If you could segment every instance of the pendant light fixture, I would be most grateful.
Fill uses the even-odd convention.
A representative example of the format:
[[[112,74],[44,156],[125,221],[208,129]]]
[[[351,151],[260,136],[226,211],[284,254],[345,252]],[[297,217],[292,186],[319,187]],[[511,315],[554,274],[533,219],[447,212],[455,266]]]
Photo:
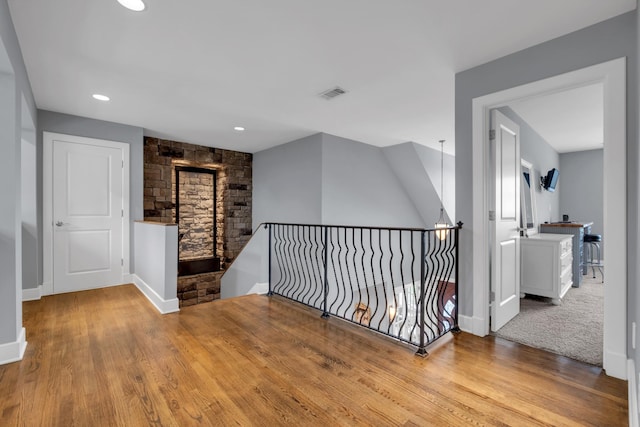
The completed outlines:
[[[436,231],[436,235],[440,240],[444,240],[447,237],[449,225],[446,220],[444,216],[443,200],[444,198],[444,153],[443,149],[445,140],[440,140],[441,148],[441,175],[440,210],[439,220],[435,224]]]

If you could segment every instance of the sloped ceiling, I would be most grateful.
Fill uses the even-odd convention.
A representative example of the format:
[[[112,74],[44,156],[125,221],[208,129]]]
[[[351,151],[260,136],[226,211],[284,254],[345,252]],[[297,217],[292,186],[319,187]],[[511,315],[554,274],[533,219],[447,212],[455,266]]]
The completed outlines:
[[[563,153],[602,148],[604,144],[604,120],[603,85],[600,83],[518,101],[510,104],[511,108],[533,128],[559,153]]]

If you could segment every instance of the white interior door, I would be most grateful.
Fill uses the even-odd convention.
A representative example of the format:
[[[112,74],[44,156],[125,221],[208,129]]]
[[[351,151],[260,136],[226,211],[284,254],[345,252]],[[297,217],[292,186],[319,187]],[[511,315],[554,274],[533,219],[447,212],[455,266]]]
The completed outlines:
[[[520,207],[520,149],[519,126],[498,111],[491,110],[491,159],[493,172],[492,177],[494,181],[492,202],[494,213],[490,215],[493,237],[490,251],[491,273],[491,328],[493,332],[498,330],[519,313],[520,305],[520,252],[519,229]]]
[[[53,293],[60,293],[89,289],[123,283],[123,219],[124,215],[123,190],[123,176],[124,154],[121,148],[81,143],[55,139],[53,143]]]

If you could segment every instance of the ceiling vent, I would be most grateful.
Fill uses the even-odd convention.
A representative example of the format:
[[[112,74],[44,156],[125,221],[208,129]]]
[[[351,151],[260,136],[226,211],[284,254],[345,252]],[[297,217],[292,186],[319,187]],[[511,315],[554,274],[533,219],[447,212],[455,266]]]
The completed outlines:
[[[334,88],[321,93],[320,96],[325,99],[329,100],[341,95],[342,95],[348,92],[347,91],[337,86]]]

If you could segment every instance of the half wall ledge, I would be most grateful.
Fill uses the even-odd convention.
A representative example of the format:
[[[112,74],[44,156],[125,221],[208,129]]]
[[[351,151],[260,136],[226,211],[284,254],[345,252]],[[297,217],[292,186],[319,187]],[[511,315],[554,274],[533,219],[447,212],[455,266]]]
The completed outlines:
[[[141,291],[154,305],[163,314],[178,311],[177,286],[178,251],[178,228],[176,224],[163,223],[151,221],[135,221],[134,227],[136,270],[134,276],[134,280],[137,286]]]

